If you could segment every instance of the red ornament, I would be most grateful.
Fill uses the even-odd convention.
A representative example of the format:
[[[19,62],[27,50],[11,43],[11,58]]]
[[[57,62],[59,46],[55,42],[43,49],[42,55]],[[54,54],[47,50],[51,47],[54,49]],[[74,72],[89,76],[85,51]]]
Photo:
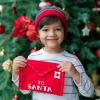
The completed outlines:
[[[73,52],[73,54],[79,58],[80,58],[80,52],[76,51],[78,52]]]
[[[17,98],[19,97],[15,95],[15,97],[11,100],[20,100]]]
[[[12,11],[15,16],[16,14],[16,5],[15,1],[12,5]]]
[[[100,8],[100,0],[96,0],[96,8]]]
[[[28,27],[28,32],[27,30],[26,35],[28,40],[33,41],[33,42],[38,40],[37,35],[37,33],[35,27],[35,23],[33,21]]]
[[[99,12],[100,10],[100,0],[95,0],[96,3],[94,9],[93,7],[93,11],[95,11]]]
[[[38,49],[34,48],[29,52],[32,53],[38,51],[36,50]]]
[[[0,34],[3,34],[5,32],[5,28],[1,23],[0,25]]]
[[[95,31],[96,29],[96,24],[93,22],[89,22],[87,25],[88,29],[91,31]]]
[[[30,31],[27,31],[26,35],[28,40],[32,41],[34,41],[32,42],[37,41],[37,39],[36,32],[34,30],[33,32],[29,30]]]
[[[98,51],[97,49],[95,53],[97,58],[100,58],[100,49],[98,49]]]
[[[78,51],[75,55],[79,58],[80,58],[80,53]]]
[[[31,21],[30,20],[27,16],[22,16],[18,17],[18,19],[14,21],[14,27],[12,32],[12,36],[15,37],[21,37],[25,35],[28,29],[28,25],[29,26]]]

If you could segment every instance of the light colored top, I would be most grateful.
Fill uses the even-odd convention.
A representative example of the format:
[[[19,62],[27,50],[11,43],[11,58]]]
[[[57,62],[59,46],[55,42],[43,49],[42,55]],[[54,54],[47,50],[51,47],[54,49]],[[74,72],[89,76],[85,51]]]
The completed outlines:
[[[28,57],[28,59],[35,60],[42,60],[46,61],[53,62],[60,64],[61,62],[66,60],[67,61],[71,62],[79,73],[80,73],[80,83],[78,84],[73,80],[71,76],[70,76],[65,73],[64,82],[64,89],[63,96],[59,96],[51,94],[43,93],[33,92],[32,100],[79,100],[78,92],[79,94],[79,92],[84,96],[88,97],[92,96],[94,89],[94,88],[88,76],[87,76],[82,64],[81,63],[78,58],[74,55],[71,54],[66,51],[64,51],[60,53],[55,54],[51,54],[47,52],[42,48],[43,49],[41,49],[38,51],[31,53]],[[12,78],[13,82],[17,85],[18,85],[18,79],[13,79],[13,76]],[[22,91],[22,93],[26,94],[30,92],[28,91]]]

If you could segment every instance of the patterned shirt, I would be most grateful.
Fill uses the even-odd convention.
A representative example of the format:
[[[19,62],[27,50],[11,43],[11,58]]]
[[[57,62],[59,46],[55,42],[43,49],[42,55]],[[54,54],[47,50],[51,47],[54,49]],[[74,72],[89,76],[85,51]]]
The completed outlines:
[[[54,62],[59,64],[63,61],[68,61],[72,63],[76,69],[80,74],[80,82],[78,85],[73,78],[70,76],[66,74],[68,73],[65,73],[64,82],[64,87],[63,96],[59,96],[51,94],[43,93],[33,92],[32,100],[79,100],[78,92],[79,92],[84,96],[89,97],[93,94],[94,88],[88,76],[87,76],[82,64],[81,63],[78,58],[74,55],[71,54],[66,51],[64,51],[60,53],[55,54],[51,54],[47,52],[42,48],[41,50],[40,48],[40,50],[30,54],[28,57],[28,59],[35,60],[41,60],[45,61]],[[18,80],[13,79],[14,82],[17,86],[18,84]],[[30,92],[28,91],[22,91],[25,94]]]

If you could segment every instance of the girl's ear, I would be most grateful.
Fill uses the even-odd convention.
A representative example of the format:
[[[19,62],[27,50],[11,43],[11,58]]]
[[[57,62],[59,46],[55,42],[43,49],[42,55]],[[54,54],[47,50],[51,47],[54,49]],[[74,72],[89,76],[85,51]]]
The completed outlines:
[[[36,38],[40,38],[39,34],[35,35],[38,37]]]
[[[40,36],[39,34],[36,35],[37,39],[37,43],[38,41],[41,45]]]

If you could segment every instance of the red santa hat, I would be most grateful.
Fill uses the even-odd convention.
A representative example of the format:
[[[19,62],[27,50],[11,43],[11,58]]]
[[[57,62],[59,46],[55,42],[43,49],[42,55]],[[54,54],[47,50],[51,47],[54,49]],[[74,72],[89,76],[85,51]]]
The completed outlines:
[[[60,19],[63,24],[64,28],[66,29],[68,25],[66,16],[65,15],[64,11],[60,8],[53,6],[49,7],[47,7],[39,11],[39,13],[38,13],[34,22],[35,22],[35,27],[37,28],[39,21],[44,17],[48,15],[52,15],[56,16]]]

